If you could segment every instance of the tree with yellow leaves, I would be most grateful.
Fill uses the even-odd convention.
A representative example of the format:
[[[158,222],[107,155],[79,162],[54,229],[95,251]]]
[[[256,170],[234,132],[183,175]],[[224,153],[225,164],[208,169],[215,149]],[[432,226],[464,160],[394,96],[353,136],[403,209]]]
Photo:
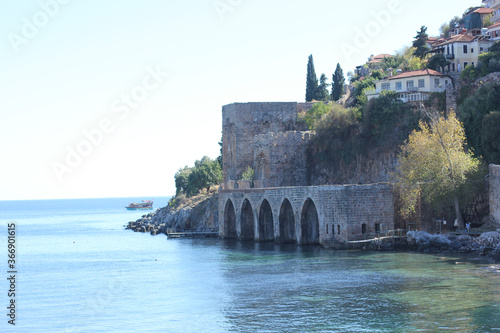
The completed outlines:
[[[457,118],[455,113],[452,109],[447,116],[439,115],[431,116],[430,125],[420,121],[420,130],[416,130],[411,133],[399,156],[399,165],[397,171],[394,175],[396,188],[400,194],[402,204],[401,213],[404,218],[414,213],[419,196],[428,202],[444,196],[450,198],[454,205],[457,220],[461,229],[465,227],[461,214],[458,196],[459,188],[467,182],[467,178],[478,169],[480,163],[470,152],[465,150],[466,139],[464,129],[461,123]]]

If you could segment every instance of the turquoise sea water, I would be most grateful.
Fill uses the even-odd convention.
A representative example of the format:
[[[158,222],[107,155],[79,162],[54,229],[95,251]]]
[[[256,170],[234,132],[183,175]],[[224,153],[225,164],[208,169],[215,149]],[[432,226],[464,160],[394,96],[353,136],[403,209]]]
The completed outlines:
[[[410,253],[357,252],[333,251],[315,247],[302,247],[211,239],[191,240],[187,239],[167,240],[164,235],[154,236],[124,230],[123,225],[140,217],[145,211],[127,211],[123,206],[139,198],[124,199],[102,199],[0,202],[0,265],[3,275],[7,277],[7,223],[16,222],[16,326],[9,325],[7,314],[9,284],[5,277],[0,283],[0,302],[3,313],[0,320],[0,332],[491,332],[500,331],[500,274],[492,263],[465,257],[448,257]],[[166,204],[168,198],[154,198],[156,207]]]

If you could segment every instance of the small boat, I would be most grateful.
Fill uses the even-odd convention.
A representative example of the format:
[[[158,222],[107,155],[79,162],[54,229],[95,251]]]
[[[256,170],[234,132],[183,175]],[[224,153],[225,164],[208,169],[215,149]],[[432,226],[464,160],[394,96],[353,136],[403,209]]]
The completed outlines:
[[[153,201],[151,200],[143,200],[142,202],[138,203],[130,203],[128,206],[124,207],[128,210],[148,210],[153,208]]]

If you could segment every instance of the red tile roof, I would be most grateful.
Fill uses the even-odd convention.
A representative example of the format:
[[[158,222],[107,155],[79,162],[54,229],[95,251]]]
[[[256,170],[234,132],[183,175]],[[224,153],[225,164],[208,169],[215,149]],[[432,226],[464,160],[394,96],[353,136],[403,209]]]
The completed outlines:
[[[379,54],[379,55],[371,57],[371,60],[367,62],[370,63],[380,63],[385,57],[389,57],[392,58],[393,56],[389,54]]]
[[[486,28],[489,29],[487,30],[500,27],[500,23],[497,23],[492,25]]]
[[[434,70],[428,69],[423,69],[425,70],[420,70],[407,72],[391,77],[387,78],[390,80],[406,78],[411,77],[423,76],[427,75],[436,76],[447,76],[443,74]]]
[[[474,11],[474,13],[483,14],[490,14],[495,11],[494,10],[490,8],[488,8],[482,7],[484,8],[480,8]]]

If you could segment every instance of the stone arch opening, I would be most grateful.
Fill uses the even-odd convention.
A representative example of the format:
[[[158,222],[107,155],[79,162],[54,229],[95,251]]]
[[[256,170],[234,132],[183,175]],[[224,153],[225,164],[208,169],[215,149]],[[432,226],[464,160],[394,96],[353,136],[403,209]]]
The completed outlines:
[[[224,213],[224,237],[227,238],[237,238],[236,225],[236,216],[234,206],[231,200],[228,200],[225,206]]]
[[[295,243],[297,240],[295,226],[295,218],[292,206],[288,199],[285,199],[282,204],[280,209],[279,220],[279,228],[280,232],[279,241],[281,243]]]
[[[254,240],[254,216],[252,208],[250,203],[248,199],[245,199],[242,206],[241,213],[241,234],[240,238],[243,240]]]
[[[274,240],[274,224],[272,211],[269,203],[265,198],[261,205],[259,213],[259,241],[270,241]]]
[[[317,211],[316,206],[312,200],[313,199],[308,198],[304,204],[302,211],[301,218],[301,244],[319,244],[319,220]]]

